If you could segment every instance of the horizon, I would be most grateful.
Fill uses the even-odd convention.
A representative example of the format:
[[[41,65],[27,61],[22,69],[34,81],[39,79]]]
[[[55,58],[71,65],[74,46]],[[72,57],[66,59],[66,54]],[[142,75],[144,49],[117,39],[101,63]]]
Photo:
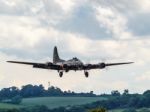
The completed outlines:
[[[150,91],[148,90],[143,91],[143,93],[141,93],[135,92],[131,93],[130,90],[126,89],[122,91],[116,90],[111,90],[111,91],[107,93],[104,92],[94,93],[94,91],[90,90],[90,91],[83,92],[83,91],[78,92],[71,90],[64,90],[59,87],[52,85],[48,85],[47,87],[42,84],[37,84],[39,85],[33,84],[27,84],[25,85],[21,85],[20,87],[14,86],[13,85],[9,87],[5,87],[8,88],[15,87],[19,89],[20,90],[21,90],[23,86],[31,85],[34,86],[38,86],[42,85],[43,86],[45,90],[47,90],[51,87],[58,88],[62,91],[65,92],[65,91],[69,92],[67,91],[78,93],[90,93],[92,91],[93,93],[93,94],[97,95],[101,95],[105,94],[108,95],[112,93],[110,92],[116,91],[117,91],[121,94],[123,94],[125,90],[128,90],[129,94],[138,94],[142,94],[147,91]],[[3,89],[5,88],[0,88],[0,91]]]
[[[142,93],[149,89],[150,79],[150,51],[149,53],[150,45],[150,22],[149,18],[150,12],[150,0],[134,0],[129,2],[125,0],[120,1],[112,0],[104,1],[106,0],[92,0],[94,1],[86,0],[81,1],[79,0],[64,0],[63,2],[59,0],[50,0],[52,1],[44,0],[31,1],[9,0],[1,0],[0,3],[0,45],[0,88],[8,87],[12,85],[19,87],[19,86],[29,84],[42,84],[46,87],[48,86],[47,82],[50,82],[57,87],[61,88],[63,90],[71,90],[77,92],[88,92],[92,90],[97,95],[101,90],[105,93],[109,93],[113,90],[122,91],[129,88],[130,93]],[[52,62],[53,47],[58,46],[60,58],[67,59],[74,57],[77,57],[85,63],[97,63],[104,62],[108,63],[115,62],[123,62],[130,61],[136,63],[129,65],[116,66],[101,70],[93,70],[89,71],[89,78],[85,78],[84,71],[78,72],[73,72],[65,73],[61,79],[56,71],[37,69],[33,69],[32,66],[28,66],[6,63],[6,61],[11,60],[39,62]]]

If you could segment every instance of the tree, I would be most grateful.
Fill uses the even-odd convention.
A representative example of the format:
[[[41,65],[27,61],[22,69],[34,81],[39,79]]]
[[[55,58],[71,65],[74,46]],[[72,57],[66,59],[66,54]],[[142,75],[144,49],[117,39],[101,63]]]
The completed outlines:
[[[0,93],[1,100],[2,99],[10,98],[11,97],[11,93],[10,88],[3,88]]]
[[[52,86],[48,88],[47,93],[48,96],[62,96],[63,94],[64,93],[60,90],[62,89],[56,88],[53,86]]]
[[[129,94],[129,90],[127,89],[125,89],[123,93],[124,96],[125,94],[125,96]]]
[[[149,107],[150,105],[150,90],[148,90],[143,93],[143,97],[145,97],[145,101],[146,107]]]
[[[15,104],[20,104],[22,101],[22,97],[18,95],[12,98],[10,103]]]
[[[43,85],[35,86],[28,84],[30,85],[23,86],[21,90],[21,95],[24,97],[35,97],[42,96],[44,92],[45,91],[43,86],[41,86]]]
[[[111,92],[111,95],[114,96],[120,96],[121,95],[119,91],[117,90],[115,90]]]
[[[131,107],[135,107],[133,108],[137,107],[136,108],[140,107],[141,97],[141,95],[135,94],[131,96],[128,102],[128,106]]]

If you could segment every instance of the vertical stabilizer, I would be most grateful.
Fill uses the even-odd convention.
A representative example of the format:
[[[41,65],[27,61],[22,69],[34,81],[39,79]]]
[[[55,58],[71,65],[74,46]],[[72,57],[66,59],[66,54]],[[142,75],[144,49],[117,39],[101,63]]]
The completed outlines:
[[[55,45],[53,55],[53,63],[56,63],[60,61],[60,59],[58,53],[57,47]]]

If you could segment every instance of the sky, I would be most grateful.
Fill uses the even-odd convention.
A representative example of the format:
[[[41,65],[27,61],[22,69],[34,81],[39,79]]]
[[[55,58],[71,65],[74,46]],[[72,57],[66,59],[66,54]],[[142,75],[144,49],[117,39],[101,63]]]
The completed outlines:
[[[104,93],[109,93],[113,90],[118,90],[122,93],[124,89],[128,89],[132,93],[142,93],[149,88],[150,82],[150,41],[150,0],[131,0],[133,1],[122,0],[57,0],[0,0],[0,88],[15,86],[20,87],[27,84],[43,84],[47,89],[49,81],[53,85],[59,87],[63,90],[71,90],[77,92],[86,92],[93,91],[97,94]],[[116,62],[122,62],[131,61],[135,62],[134,64],[121,66],[110,67],[104,70],[94,70],[90,71],[90,77],[85,79],[84,72],[71,72],[64,74],[63,79],[59,77],[57,72],[49,70],[33,69],[32,66],[28,66],[6,63],[6,61],[11,60],[39,62],[52,62],[53,46],[57,46],[59,51],[60,57],[66,60],[76,56],[85,63]]]

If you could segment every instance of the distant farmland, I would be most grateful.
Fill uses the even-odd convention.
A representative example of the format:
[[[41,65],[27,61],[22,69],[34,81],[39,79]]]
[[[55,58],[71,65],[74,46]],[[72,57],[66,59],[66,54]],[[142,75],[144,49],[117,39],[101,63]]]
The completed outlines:
[[[0,109],[3,108],[7,108],[9,109],[14,108],[18,108],[31,106],[40,105],[44,105],[51,109],[54,108],[61,107],[72,106],[86,104],[91,103],[97,101],[104,100],[107,98],[99,97],[39,97],[37,98],[27,98],[23,99],[22,103],[20,105],[16,105],[6,104],[0,103]]]
[[[37,105],[44,105],[51,109],[61,107],[71,106],[75,106],[85,104],[91,103],[97,101],[103,100],[107,100],[106,98],[100,97],[38,97],[36,98],[27,98],[23,99],[22,103],[19,105],[14,105],[10,104],[0,103],[0,109],[9,109],[25,107],[31,107]],[[107,112],[122,112],[126,109],[115,109],[114,110],[110,110]],[[137,109],[138,112],[146,112],[141,110],[144,110],[142,109]],[[149,110],[150,112],[150,109],[146,108]]]
[[[23,107],[20,105],[16,105],[3,103],[0,103],[0,109],[8,109],[19,108]]]
[[[101,100],[103,100],[106,98],[98,97],[45,97],[41,98],[30,98],[24,99],[21,105],[26,106],[41,105],[45,105],[49,108],[56,108],[62,106],[62,107],[69,106],[80,105],[90,103]]]

